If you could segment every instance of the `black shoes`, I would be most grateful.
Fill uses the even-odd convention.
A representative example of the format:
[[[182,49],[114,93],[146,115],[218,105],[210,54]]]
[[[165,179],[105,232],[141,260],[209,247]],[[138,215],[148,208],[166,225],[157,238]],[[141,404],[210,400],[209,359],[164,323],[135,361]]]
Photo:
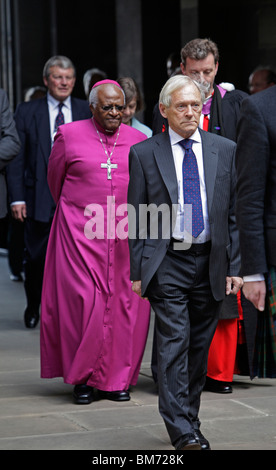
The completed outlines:
[[[89,404],[94,400],[93,389],[92,387],[88,386],[85,384],[77,384],[79,385],[75,385],[73,394],[74,400],[76,404]]]
[[[194,430],[195,437],[196,439],[199,443],[201,447],[201,450],[211,450],[210,444],[209,444],[208,440],[204,437],[200,430],[198,429],[199,430]]]
[[[195,435],[195,434],[190,433],[182,436],[182,438],[179,444],[176,448],[176,450],[201,450],[201,446]]]
[[[232,393],[232,389],[231,385],[227,382],[220,381],[206,377],[206,382],[204,388],[205,391],[209,391],[215,393],[221,393],[223,394]]]
[[[182,436],[182,438],[176,448],[176,450],[211,450],[210,445],[208,441],[203,435],[200,430],[194,430],[194,432],[192,433],[186,434]]]
[[[123,390],[119,391],[114,391],[110,392],[106,391],[100,391],[99,389],[98,394],[99,392],[99,397],[103,399],[106,399],[119,402],[124,401],[128,401],[130,400],[130,396],[128,391]]]
[[[39,321],[39,308],[27,307],[24,313],[24,318],[25,326],[28,328],[35,328],[37,325]]]
[[[93,388],[85,384],[79,384],[75,385],[73,393],[74,402],[77,404],[90,404],[95,399],[93,391]],[[130,401],[130,396],[128,391],[115,391],[111,392],[103,391],[98,390],[98,397],[101,399],[106,399],[119,402],[124,401]]]

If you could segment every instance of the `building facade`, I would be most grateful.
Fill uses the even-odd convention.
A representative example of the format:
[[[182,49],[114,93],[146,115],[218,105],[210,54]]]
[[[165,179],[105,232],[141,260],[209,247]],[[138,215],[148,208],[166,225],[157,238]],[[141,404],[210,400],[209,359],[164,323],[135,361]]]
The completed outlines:
[[[82,81],[83,73],[88,69],[96,67],[105,71],[109,78],[115,79],[120,76],[132,76],[143,90],[146,106],[144,120],[150,127],[152,110],[158,98],[160,90],[167,78],[166,61],[170,53],[175,52],[179,53],[182,46],[188,41],[196,37],[209,37],[217,43],[220,51],[220,61],[218,81],[232,82],[237,88],[247,91],[247,82],[252,69],[261,64],[276,67],[276,0],[245,0],[220,2],[216,0],[170,0],[166,2],[158,0],[106,0],[102,2],[91,0],[80,0],[76,2],[69,2],[65,0],[0,0],[1,56],[0,71],[0,86],[7,90],[13,110],[23,98],[25,90],[29,87],[43,84],[42,77],[43,66],[50,56],[57,54],[65,55],[71,58],[77,68],[77,79],[74,95],[85,98]]]

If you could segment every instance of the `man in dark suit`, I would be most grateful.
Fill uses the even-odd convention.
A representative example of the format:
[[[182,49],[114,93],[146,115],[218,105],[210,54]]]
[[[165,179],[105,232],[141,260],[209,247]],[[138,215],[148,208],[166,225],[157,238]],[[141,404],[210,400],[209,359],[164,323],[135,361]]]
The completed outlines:
[[[241,273],[244,277],[244,284],[243,291],[246,298],[260,311],[264,310],[269,287],[265,280],[271,270],[275,272],[276,262],[276,135],[276,85],[268,89],[255,94],[244,101],[241,108],[241,117],[238,127],[238,133],[236,163],[237,173],[237,222],[240,235],[241,267]]]
[[[202,105],[202,97],[198,85],[188,77],[179,75],[169,79],[160,93],[160,112],[168,120],[169,132],[162,133],[132,147],[130,153],[130,178],[128,195],[129,211],[129,236],[131,275],[134,290],[137,294],[148,298],[156,315],[159,400],[159,408],[172,442],[176,449],[210,449],[209,444],[200,431],[199,410],[200,398],[206,377],[208,350],[215,331],[222,302],[226,294],[236,293],[243,282],[239,275],[239,260],[238,235],[235,223],[234,208],[235,179],[234,168],[235,143],[223,138],[198,129]],[[153,217],[150,225],[145,208]],[[193,150],[182,148],[191,145]],[[192,214],[192,224],[187,217]]]
[[[24,262],[25,280],[25,289],[27,300],[27,306],[24,316],[26,328],[34,328],[39,320],[39,311],[44,264],[49,233],[55,209],[55,205],[49,190],[47,179],[47,167],[53,141],[57,128],[61,124],[89,118],[91,114],[87,101],[71,97],[76,78],[75,68],[70,59],[63,56],[54,56],[46,62],[43,72],[44,83],[48,90],[47,96],[41,99],[19,104],[15,114],[15,121],[22,146],[20,152],[9,167],[7,177],[12,216],[16,219],[25,223],[24,237],[25,245],[25,258]]]
[[[223,136],[236,142],[240,106],[243,99],[248,95],[241,90],[233,89],[229,91],[225,83],[218,86],[215,82],[219,67],[219,51],[217,45],[212,40],[204,38],[196,38],[185,44],[181,51],[181,72],[202,84],[205,90],[204,102],[200,119],[199,127],[211,133]],[[209,352],[208,369],[205,389],[217,393],[232,393],[231,385],[236,361],[238,331],[238,321],[239,313],[237,296],[232,295],[227,297],[221,310],[217,329]],[[166,128],[168,122],[161,114],[158,108],[154,112],[153,129],[153,134],[157,133]],[[248,329],[248,323],[247,316],[252,317],[252,307],[247,305],[246,299],[242,298],[240,304],[242,305],[246,329]],[[153,344],[152,368],[153,377],[156,381],[155,372],[156,367],[155,348],[155,340]],[[249,350],[251,345],[247,344]]]

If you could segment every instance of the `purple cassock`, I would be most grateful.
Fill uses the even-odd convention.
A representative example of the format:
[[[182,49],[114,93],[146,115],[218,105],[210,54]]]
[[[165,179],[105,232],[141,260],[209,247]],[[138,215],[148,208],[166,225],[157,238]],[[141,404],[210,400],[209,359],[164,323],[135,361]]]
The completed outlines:
[[[147,338],[150,315],[150,304],[132,292],[129,276],[129,258],[126,208],[128,180],[128,156],[130,146],[145,139],[145,135],[122,123],[117,140],[117,131],[112,135],[106,133],[96,122],[89,119],[64,125],[59,128],[49,161],[48,174],[49,187],[57,205],[49,239],[45,265],[41,307],[41,374],[43,378],[63,377],[65,383],[74,384],[85,383],[100,390],[109,391],[124,390],[136,384]],[[107,168],[107,157],[104,148],[111,154],[114,146],[114,151],[111,157],[111,170]]]

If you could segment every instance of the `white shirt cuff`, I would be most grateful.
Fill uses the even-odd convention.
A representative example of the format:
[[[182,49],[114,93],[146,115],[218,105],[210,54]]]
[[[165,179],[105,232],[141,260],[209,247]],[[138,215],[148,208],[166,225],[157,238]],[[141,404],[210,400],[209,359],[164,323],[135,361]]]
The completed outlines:
[[[244,282],[250,282],[259,281],[263,281],[265,279],[263,274],[260,274],[259,272],[259,274],[244,276],[243,279]]]

